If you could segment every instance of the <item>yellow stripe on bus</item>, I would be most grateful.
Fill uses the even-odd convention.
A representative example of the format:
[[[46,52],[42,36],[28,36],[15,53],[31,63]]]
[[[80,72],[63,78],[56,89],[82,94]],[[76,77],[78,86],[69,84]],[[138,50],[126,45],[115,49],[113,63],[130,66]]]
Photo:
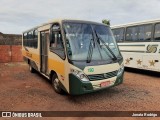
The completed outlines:
[[[57,60],[52,59],[48,59],[48,66],[50,70],[53,70],[59,74],[64,76],[65,74],[65,69],[64,71],[65,64],[64,66],[64,61],[61,61],[61,62]]]
[[[38,64],[40,64],[40,58],[39,54],[37,54],[23,50],[22,51],[22,55],[34,61]]]
[[[64,61],[61,61],[61,62],[57,60],[52,59],[48,59],[48,68],[51,70],[53,70],[59,74],[63,75],[64,77],[65,74],[65,70],[64,69],[65,65],[64,67]],[[23,50],[22,51],[22,55],[34,61],[38,64],[40,64],[40,58],[39,54],[37,54]]]

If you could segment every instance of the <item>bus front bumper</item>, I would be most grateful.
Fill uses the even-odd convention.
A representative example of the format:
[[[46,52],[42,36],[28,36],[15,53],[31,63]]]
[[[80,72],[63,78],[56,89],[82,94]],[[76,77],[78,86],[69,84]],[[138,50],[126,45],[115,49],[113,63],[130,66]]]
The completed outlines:
[[[123,76],[124,72],[119,76],[117,76],[117,77],[114,84],[106,87],[101,87],[97,89],[94,89],[94,88],[91,82],[89,81],[82,81],[76,76],[72,74],[69,74],[69,91],[70,89],[69,93],[72,95],[78,95],[82,94],[89,93],[101,90],[115,86],[120,84],[123,83]]]

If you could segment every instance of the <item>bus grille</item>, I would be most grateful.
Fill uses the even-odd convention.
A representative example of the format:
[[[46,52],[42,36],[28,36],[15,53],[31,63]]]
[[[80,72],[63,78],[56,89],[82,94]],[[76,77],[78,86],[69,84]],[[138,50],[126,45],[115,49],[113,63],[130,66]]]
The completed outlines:
[[[88,78],[91,80],[89,81],[94,81],[99,80],[108,79],[116,76],[117,75],[117,71],[118,70],[107,73],[101,74],[88,75]]]

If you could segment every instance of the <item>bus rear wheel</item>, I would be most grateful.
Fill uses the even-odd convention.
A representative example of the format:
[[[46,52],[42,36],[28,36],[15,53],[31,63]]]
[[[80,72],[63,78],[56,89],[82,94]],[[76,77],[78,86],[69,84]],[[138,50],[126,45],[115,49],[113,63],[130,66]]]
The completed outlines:
[[[29,71],[32,73],[36,72],[35,71],[35,70],[31,65],[30,63],[29,65]]]
[[[56,74],[53,74],[51,79],[52,83],[52,86],[56,93],[61,94],[63,94],[64,93],[62,88],[60,86],[60,82]]]

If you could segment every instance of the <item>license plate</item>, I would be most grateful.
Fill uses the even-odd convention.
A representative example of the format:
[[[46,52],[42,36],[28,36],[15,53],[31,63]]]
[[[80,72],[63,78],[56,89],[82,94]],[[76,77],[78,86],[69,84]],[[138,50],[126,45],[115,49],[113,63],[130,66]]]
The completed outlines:
[[[107,82],[103,82],[99,85],[102,87],[105,87],[110,85],[110,81],[105,81]]]

